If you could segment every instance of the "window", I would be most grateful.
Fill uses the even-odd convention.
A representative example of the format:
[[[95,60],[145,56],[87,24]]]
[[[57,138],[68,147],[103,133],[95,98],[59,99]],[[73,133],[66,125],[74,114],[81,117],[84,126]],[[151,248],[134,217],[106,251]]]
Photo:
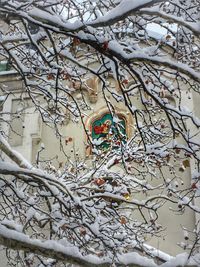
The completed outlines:
[[[10,65],[8,61],[1,61],[0,64],[0,72],[5,71],[11,70],[10,69]]]
[[[31,100],[27,98],[26,98],[22,100],[20,99],[14,99],[12,100],[11,117],[10,123],[9,140],[11,146],[19,146],[23,144],[23,137],[25,125],[25,117],[28,110],[33,105]]]

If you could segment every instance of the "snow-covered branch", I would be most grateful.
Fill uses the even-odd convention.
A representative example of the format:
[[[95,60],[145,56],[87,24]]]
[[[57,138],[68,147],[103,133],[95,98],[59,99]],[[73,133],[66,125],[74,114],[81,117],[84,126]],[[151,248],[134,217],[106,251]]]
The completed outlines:
[[[200,129],[199,109],[197,105],[200,92],[200,53],[198,0],[189,1],[113,0],[82,1],[70,0],[0,1],[1,26],[0,33],[0,149],[0,243],[7,248],[7,254],[10,264],[14,266],[16,257],[29,266],[56,266],[61,263],[66,267],[68,263],[83,266],[155,266],[175,266],[179,264],[199,263],[198,254],[200,245],[199,234],[199,212],[198,201],[200,189],[200,145],[199,141]],[[168,216],[173,218],[173,227],[177,228],[176,242],[182,251],[188,251],[183,256],[172,257],[148,245],[151,241],[161,246],[167,242],[171,245],[174,233],[168,234],[171,228]],[[29,163],[18,151],[25,155],[28,150],[31,159]]]

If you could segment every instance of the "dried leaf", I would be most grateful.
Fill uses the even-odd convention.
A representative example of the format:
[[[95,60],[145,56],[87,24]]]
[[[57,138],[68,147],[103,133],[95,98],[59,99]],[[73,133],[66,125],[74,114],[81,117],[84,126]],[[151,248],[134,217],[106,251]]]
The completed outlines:
[[[194,181],[194,183],[192,183],[191,188],[193,189],[197,189],[197,185]]]
[[[127,223],[126,218],[125,217],[121,217],[120,222],[122,225]]]
[[[104,256],[104,252],[103,251],[100,251],[96,252],[96,255],[99,257],[103,257]]]
[[[50,80],[54,80],[55,77],[54,76],[51,72],[49,75],[48,73],[47,79]]]
[[[110,42],[106,41],[103,43],[103,49],[106,50],[108,49],[108,43]]]
[[[59,162],[59,168],[62,168],[63,166],[63,162]]]
[[[176,154],[179,154],[181,150],[178,148],[175,149]]]
[[[105,182],[106,181],[102,178],[99,178],[95,180],[95,183],[99,186],[103,185]]]
[[[72,43],[73,46],[78,46],[80,44],[80,40],[78,38],[74,37]]]
[[[168,41],[171,37],[171,35],[167,35],[166,38]]]
[[[66,230],[68,227],[68,225],[66,223],[64,224],[60,227],[62,230]]]
[[[82,227],[81,229],[80,227],[80,235],[82,236],[86,235],[86,229]]]
[[[123,195],[126,200],[129,200],[130,198],[130,194],[128,193],[124,193]]]
[[[128,79],[124,79],[122,82],[123,84],[127,85],[129,83]]]
[[[190,167],[190,163],[188,159],[187,159],[183,161],[183,165],[185,168]]]

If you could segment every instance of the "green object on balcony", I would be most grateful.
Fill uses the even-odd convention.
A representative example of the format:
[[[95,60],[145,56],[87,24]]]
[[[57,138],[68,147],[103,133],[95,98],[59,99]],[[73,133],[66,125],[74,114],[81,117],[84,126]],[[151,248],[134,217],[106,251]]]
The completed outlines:
[[[2,71],[6,71],[10,70],[10,64],[9,63],[4,61],[5,62],[0,62],[0,73]]]

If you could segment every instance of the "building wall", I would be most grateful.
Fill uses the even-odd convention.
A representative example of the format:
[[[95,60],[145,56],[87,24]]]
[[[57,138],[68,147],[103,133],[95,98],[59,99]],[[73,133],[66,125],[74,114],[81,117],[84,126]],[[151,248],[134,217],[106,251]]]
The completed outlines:
[[[28,160],[34,164],[36,164],[38,154],[41,161],[42,160],[49,159],[54,166],[58,167],[60,163],[65,164],[70,159],[74,160],[77,157],[84,159],[90,160],[90,156],[85,146],[86,136],[83,126],[80,122],[76,123],[68,120],[63,124],[58,126],[60,133],[63,137],[61,143],[58,135],[55,135],[55,129],[51,128],[52,125],[45,125],[42,121],[39,115],[35,110],[34,106],[30,102],[27,106],[26,111],[20,119],[10,123],[20,135],[18,137],[21,141],[16,142],[14,139],[14,135],[10,133],[9,125],[5,123],[1,126],[4,131],[8,133],[13,140],[10,140],[14,148],[21,153]],[[195,215],[191,210],[187,210],[183,216],[177,216],[175,211],[174,213],[169,209],[177,209],[176,205],[168,204],[166,203],[160,211],[160,217],[159,222],[166,226],[166,235],[158,237],[152,239],[147,236],[147,243],[172,255],[178,254],[182,250],[177,246],[175,244],[182,241],[183,235],[180,225],[190,229],[194,228],[195,221]],[[5,118],[10,121],[9,111],[18,111],[16,108],[17,106],[15,102],[22,96],[23,88],[22,82],[17,78],[16,74],[10,74],[10,76],[4,75],[0,75],[0,82],[5,84],[14,93],[9,96],[3,109],[7,114]],[[91,107],[91,110],[86,111],[83,120],[88,128],[92,118],[93,118],[103,111],[107,109],[104,98],[101,91],[97,88],[97,97],[91,101],[91,99],[88,92],[84,91],[84,94]],[[125,108],[123,104],[113,100],[109,100],[116,106],[119,113],[123,113],[129,121],[129,136],[134,130],[134,120],[130,115],[129,110]],[[179,186],[183,188],[189,187],[191,183],[191,172],[189,168],[183,173],[179,173],[182,179],[184,184]],[[186,104],[192,110],[194,109],[199,115],[199,109],[193,106],[193,99],[190,101],[185,97]],[[136,107],[142,107],[138,97],[136,96],[132,99]],[[74,93],[74,97],[79,101],[80,95],[80,90],[79,89]],[[144,195],[136,194],[131,197],[141,199],[145,196]],[[164,175],[170,177],[170,173],[166,170]],[[67,140],[72,137],[72,141],[66,144],[65,140]],[[123,168],[119,166],[117,168],[123,172]],[[65,154],[62,151],[60,144],[62,144]],[[111,82],[111,86],[115,86],[112,79]],[[159,178],[154,184],[159,184]],[[26,99],[26,93],[23,97]],[[23,119],[23,123],[19,120]],[[29,102],[28,97],[26,101]],[[138,212],[138,219],[140,216]]]

